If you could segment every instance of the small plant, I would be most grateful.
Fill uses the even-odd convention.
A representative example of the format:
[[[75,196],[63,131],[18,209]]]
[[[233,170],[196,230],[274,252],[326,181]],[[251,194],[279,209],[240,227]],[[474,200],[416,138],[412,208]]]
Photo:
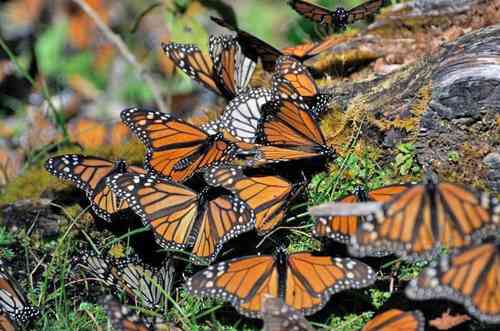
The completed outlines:
[[[416,161],[416,149],[414,145],[410,143],[404,143],[397,146],[397,150],[400,152],[396,156],[394,164],[395,169],[399,174],[403,176],[410,175],[415,175],[419,173],[421,169],[420,168]]]
[[[369,292],[371,297],[371,301],[374,306],[378,309],[391,297],[392,293],[390,292],[385,292],[375,288],[373,289],[369,289]]]
[[[328,329],[332,330],[343,331],[348,331],[359,330],[373,317],[374,313],[369,311],[370,312],[364,312],[361,314],[350,314],[343,317],[333,317],[330,322]]]

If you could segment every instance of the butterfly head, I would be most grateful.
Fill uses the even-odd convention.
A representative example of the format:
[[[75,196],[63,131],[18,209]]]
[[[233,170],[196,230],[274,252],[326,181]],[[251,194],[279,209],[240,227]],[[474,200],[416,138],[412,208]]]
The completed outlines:
[[[349,14],[348,13],[344,8],[340,7],[335,10],[336,24],[337,26],[341,28],[345,27],[348,23]]]
[[[125,161],[123,160],[118,160],[116,161],[115,162],[115,168],[118,173],[125,173],[127,169],[127,165]]]
[[[367,193],[363,186],[359,185],[355,188],[354,193],[359,201],[364,202],[369,201],[369,198]]]

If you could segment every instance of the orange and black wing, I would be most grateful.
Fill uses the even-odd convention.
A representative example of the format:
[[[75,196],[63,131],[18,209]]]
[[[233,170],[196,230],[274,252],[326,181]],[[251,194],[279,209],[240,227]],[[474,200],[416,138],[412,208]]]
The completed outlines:
[[[333,294],[348,289],[362,288],[370,285],[374,283],[376,279],[375,271],[365,264],[359,261],[348,258],[335,258],[328,256],[314,256],[309,253],[298,253],[288,256],[285,293],[283,294],[285,304],[305,315],[309,315],[321,309],[328,301]]]
[[[230,100],[246,90],[255,69],[256,62],[247,57],[241,52],[241,48],[233,37],[223,35],[221,36],[210,36],[209,41],[209,52],[214,64],[215,80],[220,90],[227,100]]]
[[[281,51],[277,49],[255,36],[238,28],[219,18],[211,17],[214,22],[237,33],[237,40],[242,50],[243,54],[254,62],[257,63],[259,59],[261,60],[264,70],[270,72],[274,70],[276,60],[283,55]]]
[[[265,298],[262,307],[262,318],[264,322],[263,331],[287,331],[291,330],[300,331],[315,331],[302,314],[294,310],[289,306],[283,303],[281,299],[269,296]]]
[[[310,43],[289,47],[282,49],[283,54],[286,55],[292,56],[302,61],[304,61],[317,55],[328,49],[332,48],[338,41],[334,38],[326,38],[319,42]]]
[[[205,56],[197,46],[193,44],[167,43],[169,44],[162,44],[162,47],[167,56],[174,62],[176,66],[184,72],[191,78],[200,83],[215,93],[224,96],[222,90],[221,92],[216,81],[214,78],[214,68],[212,60],[209,57]]]
[[[122,201],[118,199],[108,188],[105,183],[106,178],[115,173],[123,172],[127,171],[127,165],[122,161],[115,162],[96,157],[79,155],[69,155],[71,154],[53,157],[47,160],[45,166],[48,172],[59,178],[69,181],[85,192],[87,197],[90,201],[93,209],[96,214],[104,220],[109,221],[112,214],[127,207]]]
[[[425,319],[422,313],[418,310],[412,311],[404,311],[396,309],[392,309],[380,314],[379,314],[372,319],[363,327],[362,331],[425,331]]]
[[[324,217],[319,217],[316,222],[315,228],[313,230],[313,235],[320,237],[327,237],[339,242],[346,244],[349,244],[352,236],[356,235],[360,222],[360,217],[355,215],[346,216],[334,215],[336,216]],[[356,195],[352,194],[338,200],[338,202],[347,203],[353,203],[358,202]]]
[[[207,259],[210,264],[213,261],[221,249],[224,243],[242,233],[252,230],[255,226],[255,212],[239,199],[231,195],[223,195],[207,202],[200,223],[196,239],[193,245],[192,254],[203,259]]]
[[[24,325],[35,319],[40,315],[40,311],[36,307],[29,305],[25,296],[17,283],[6,269],[2,260],[0,260],[0,312],[7,315],[8,319],[9,320],[19,325]]]
[[[192,294],[212,297],[228,301],[242,314],[249,317],[262,317],[262,306],[263,298],[268,295],[274,297],[278,297],[278,272],[274,258],[271,256],[249,256],[218,263],[207,268],[197,273],[186,282],[186,288]]]
[[[417,300],[424,300],[442,298],[458,302],[464,305],[470,314],[482,321],[495,324],[500,322],[500,280],[500,248],[498,242],[485,242],[460,249],[451,255],[443,256],[439,264],[435,264],[423,271],[418,278],[411,281],[405,291],[409,298]]]
[[[242,169],[238,167],[227,166],[210,168],[205,174],[205,178],[208,184],[214,186],[221,186],[231,191],[254,212],[256,220],[256,229],[260,234],[265,233],[271,230],[281,222],[285,215],[287,207],[294,192],[292,184],[286,180],[278,176],[253,176],[249,177],[244,174]]]
[[[437,183],[430,180],[425,183],[411,186],[384,204],[381,212],[367,218],[374,219],[373,223],[365,223],[353,239],[354,248],[353,253],[357,255],[368,253],[373,249],[386,249],[394,252],[411,260],[415,258],[428,258],[434,255],[440,247],[454,249],[462,247],[470,243],[472,239],[494,234],[498,230],[493,221],[491,206],[491,200],[486,193],[477,193],[460,186],[449,183]]]
[[[16,331],[17,329],[16,325],[15,325],[6,313],[0,313],[0,331]]]
[[[306,1],[296,0],[289,0],[288,3],[295,11],[306,18],[315,22],[319,24],[328,25],[332,25],[335,17],[335,12],[323,7],[310,3]]]
[[[108,179],[108,183],[113,191],[121,198],[125,200],[137,215],[140,216],[144,224],[151,227],[159,244],[165,248],[170,249],[181,249],[192,246],[194,239],[193,229],[195,225],[198,214],[198,205],[199,201],[196,193],[183,185],[170,181],[159,179],[153,176],[126,174],[118,174]]]
[[[145,168],[162,176],[166,176],[176,181],[182,181],[187,179],[195,173],[207,167],[230,161],[235,155],[236,147],[232,143],[225,141],[220,134],[211,135],[190,124],[159,112],[133,108],[122,111],[121,116],[123,121],[140,139],[146,145],[147,151]]]
[[[315,119],[306,111],[299,108],[295,102],[290,101],[283,101],[279,110],[274,116],[264,122],[262,132],[264,141],[267,146],[257,148],[256,159],[261,161],[274,162],[294,160],[298,159],[319,157],[323,156],[328,157],[332,157],[336,154],[330,147],[326,146],[326,141]]]
[[[364,19],[374,14],[384,5],[387,0],[369,0],[355,7],[348,11],[348,23],[352,23],[356,21]]]

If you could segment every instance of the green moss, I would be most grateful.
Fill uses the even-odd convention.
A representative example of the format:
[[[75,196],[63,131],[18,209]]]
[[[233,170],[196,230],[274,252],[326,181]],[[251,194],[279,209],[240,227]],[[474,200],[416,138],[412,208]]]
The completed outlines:
[[[344,331],[348,331],[361,330],[364,325],[373,317],[374,313],[372,312],[364,312],[360,314],[350,314],[343,317],[333,317],[328,325],[327,329],[331,330]]]

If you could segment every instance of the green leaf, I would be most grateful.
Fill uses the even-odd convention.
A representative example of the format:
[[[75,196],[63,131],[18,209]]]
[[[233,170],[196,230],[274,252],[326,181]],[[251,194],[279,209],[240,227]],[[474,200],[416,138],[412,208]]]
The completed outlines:
[[[48,75],[52,75],[60,72],[60,68],[63,57],[63,51],[65,44],[67,32],[67,23],[60,23],[52,26],[41,34],[35,44],[35,50],[39,67],[44,74]]]

